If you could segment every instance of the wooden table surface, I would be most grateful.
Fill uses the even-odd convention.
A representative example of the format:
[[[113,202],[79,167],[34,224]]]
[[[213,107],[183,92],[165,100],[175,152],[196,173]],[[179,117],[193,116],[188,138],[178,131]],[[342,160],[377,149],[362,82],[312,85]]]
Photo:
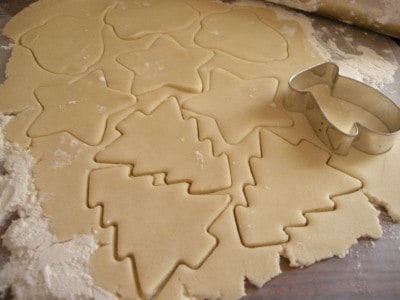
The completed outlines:
[[[281,266],[283,273],[269,282],[262,289],[256,289],[250,286],[246,287],[249,295],[243,298],[247,300],[266,299],[400,299],[400,224],[394,224],[383,211],[380,218],[384,233],[381,239],[374,241],[366,239],[361,239],[358,244],[353,246],[345,258],[334,258],[323,261],[306,268],[300,269],[289,268],[287,260],[282,259]],[[0,0],[0,29],[16,13],[33,0]],[[390,91],[390,97],[394,97],[396,102],[400,105],[400,70],[397,70],[395,83],[383,88],[383,92]],[[4,81],[4,70],[10,51],[3,49],[0,52],[0,82]],[[400,47],[392,42],[394,53],[400,64]],[[316,21],[328,26],[336,22],[316,17]],[[0,45],[5,46],[9,43],[0,34]]]

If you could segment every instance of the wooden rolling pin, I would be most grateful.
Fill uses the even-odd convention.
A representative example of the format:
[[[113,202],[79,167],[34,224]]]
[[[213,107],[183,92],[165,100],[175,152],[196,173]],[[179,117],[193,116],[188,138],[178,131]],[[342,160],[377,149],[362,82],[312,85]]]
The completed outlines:
[[[400,0],[266,0],[266,1],[309,12],[315,13],[342,21],[347,23],[356,25],[397,38],[400,38]]]

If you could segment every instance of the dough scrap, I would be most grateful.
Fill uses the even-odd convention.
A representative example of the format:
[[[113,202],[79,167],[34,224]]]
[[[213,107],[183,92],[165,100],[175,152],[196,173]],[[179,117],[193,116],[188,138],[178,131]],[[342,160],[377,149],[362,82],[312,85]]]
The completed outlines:
[[[91,206],[102,205],[104,210],[103,221],[106,225],[116,223],[118,227],[117,249],[119,257],[133,256],[139,277],[141,288],[146,298],[151,297],[162,283],[170,274],[178,264],[183,263],[188,264],[193,267],[199,265],[216,245],[216,240],[207,233],[208,227],[230,201],[226,195],[188,195],[188,185],[184,183],[161,186],[154,186],[152,176],[136,177],[130,177],[130,167],[117,167],[96,170],[90,174],[89,187],[89,202]]]
[[[97,154],[96,160],[100,162],[129,164],[134,166],[133,175],[143,175],[163,172],[167,173],[167,183],[185,182],[190,182],[190,193],[205,193],[219,190],[229,187],[231,183],[228,161],[225,154],[218,157],[213,156],[211,144],[209,141],[199,141],[195,119],[183,120],[178,103],[173,99],[168,99],[149,115],[145,115],[140,112],[135,112],[118,124],[117,128],[123,135]]]
[[[180,105],[189,98],[193,97],[193,94],[191,93],[174,88],[166,86],[149,92],[144,94],[138,95],[137,98],[138,104],[136,105],[136,109],[146,114],[150,114],[154,110],[163,102],[167,99],[172,96],[178,101]]]
[[[94,65],[90,67],[90,71],[101,70],[104,74],[104,79],[108,87],[115,90],[118,90],[125,93],[131,93],[132,85],[134,76],[133,72],[116,61],[117,57],[127,52],[135,50],[140,51],[148,48],[156,40],[157,36],[147,36],[138,40],[120,40],[115,34],[111,26],[105,25],[102,31],[102,37],[104,44],[104,51],[100,59]]]
[[[249,161],[251,157],[261,157],[261,149],[259,143],[259,134],[258,130],[254,130],[239,143],[234,145],[227,144],[218,129],[218,127],[214,119],[204,116],[196,114],[190,111],[183,111],[185,118],[190,117],[198,119],[199,135],[201,140],[208,139],[212,141],[214,151],[216,155],[225,154],[229,157],[229,164],[232,183],[230,187],[226,189],[216,192],[219,194],[229,194],[232,198],[232,202],[236,205],[246,205],[247,203],[243,190],[246,185],[256,185],[250,168]]]

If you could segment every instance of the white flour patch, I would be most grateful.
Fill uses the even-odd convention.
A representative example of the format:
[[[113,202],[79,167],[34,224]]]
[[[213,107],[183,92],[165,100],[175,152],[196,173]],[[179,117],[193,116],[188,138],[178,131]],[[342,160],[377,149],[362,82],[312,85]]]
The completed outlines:
[[[382,24],[389,24],[394,23],[394,24],[398,23],[399,15],[400,17],[400,6],[398,1],[392,0],[381,0],[381,7],[383,11],[382,15],[381,16],[377,18],[377,21]]]
[[[394,82],[395,74],[399,66],[395,61],[388,61],[388,59],[379,55],[372,49],[363,45],[359,45],[354,48],[359,53],[353,54],[344,52],[335,44],[335,37],[331,36],[325,41],[321,38],[324,33],[323,28],[321,28],[322,32],[317,32],[313,27],[311,19],[301,14],[284,9],[276,8],[275,11],[279,20],[293,20],[299,23],[302,28],[311,47],[310,53],[316,52],[321,57],[323,61],[328,61],[336,63],[340,69],[340,74],[361,81],[374,87],[381,90],[384,86]],[[339,30],[344,34],[345,28],[338,25]],[[347,40],[352,41],[352,37],[348,35]],[[390,49],[386,51],[392,53]]]
[[[96,104],[97,111],[98,113],[102,113],[106,111],[107,108],[105,106],[97,105]]]
[[[0,49],[2,50],[6,50],[7,51],[12,49],[15,45],[16,44],[10,43],[7,45],[0,45]]]
[[[57,149],[54,154],[55,159],[54,163],[52,167],[54,169],[60,169],[72,164],[73,160],[71,155],[64,151],[60,149]]]
[[[113,295],[100,288],[95,286],[89,272],[89,259],[91,255],[98,247],[94,237],[86,235],[78,236],[71,240],[62,243],[58,242],[55,236],[51,233],[49,225],[50,221],[43,214],[31,174],[33,160],[28,151],[21,150],[16,146],[4,141],[3,130],[10,118],[0,115],[0,160],[6,173],[0,176],[0,226],[5,226],[4,222],[10,215],[17,213],[19,218],[13,221],[2,237],[2,243],[11,253],[9,260],[0,270],[0,292],[11,286],[14,299],[116,299]]]
[[[204,159],[203,155],[200,151],[196,150],[195,153],[196,162],[197,160],[200,164],[201,169],[205,168],[204,167]]]
[[[282,33],[286,34],[287,36],[292,37],[296,34],[297,30],[297,28],[291,26],[285,25],[281,28]]]
[[[339,66],[340,74],[363,82],[370,85],[378,90],[383,88],[386,85],[393,83],[395,74],[399,66],[395,63],[389,61],[376,53],[373,49],[360,45],[355,48],[360,54],[352,54],[346,53],[337,47],[334,41],[330,40],[326,43],[322,42],[314,32],[313,36],[314,38],[310,40],[323,58],[328,61],[334,62]]]

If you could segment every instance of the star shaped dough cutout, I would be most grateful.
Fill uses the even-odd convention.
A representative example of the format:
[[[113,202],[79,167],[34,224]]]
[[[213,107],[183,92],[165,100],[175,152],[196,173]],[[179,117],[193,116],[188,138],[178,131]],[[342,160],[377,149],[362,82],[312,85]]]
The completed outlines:
[[[136,95],[151,91],[164,86],[168,86],[187,91],[197,93],[201,92],[203,87],[201,79],[198,73],[198,68],[209,60],[213,55],[212,51],[201,49],[188,49],[181,46],[171,37],[163,35],[154,42],[148,50],[133,51],[118,57],[117,61],[135,73],[135,77],[133,81],[132,92]]]
[[[291,126],[292,122],[285,112],[276,105],[273,101],[278,87],[278,80],[274,78],[264,78],[245,80],[238,77],[222,69],[215,69],[211,72],[210,83],[210,89],[206,92],[200,95],[194,97],[184,102],[183,107],[194,112],[214,118],[216,121],[224,139],[231,144],[236,144],[243,140],[254,128],[265,126]]]
[[[104,74],[100,71],[95,71],[80,79],[70,84],[64,85],[57,85],[42,87],[38,88],[35,92],[37,99],[43,108],[42,112],[29,129],[27,134],[31,137],[36,137],[43,136],[65,131],[71,134],[85,143],[91,145],[96,145],[100,143],[105,130],[107,119],[110,115],[123,109],[135,103],[135,99],[132,95],[109,89],[104,81]]]
[[[103,224],[114,224],[118,225],[117,236],[117,250],[120,257],[130,256],[134,257],[140,285],[146,299],[151,298],[163,282],[167,280],[178,264],[184,263],[196,268],[203,261],[216,245],[216,239],[208,233],[208,228],[229,203],[229,195],[189,195],[188,190],[188,183],[182,183],[159,186],[153,185],[153,176],[130,177],[131,171],[130,167],[123,166],[95,170],[90,174],[89,185],[89,203],[91,207],[98,205],[103,206]]]

